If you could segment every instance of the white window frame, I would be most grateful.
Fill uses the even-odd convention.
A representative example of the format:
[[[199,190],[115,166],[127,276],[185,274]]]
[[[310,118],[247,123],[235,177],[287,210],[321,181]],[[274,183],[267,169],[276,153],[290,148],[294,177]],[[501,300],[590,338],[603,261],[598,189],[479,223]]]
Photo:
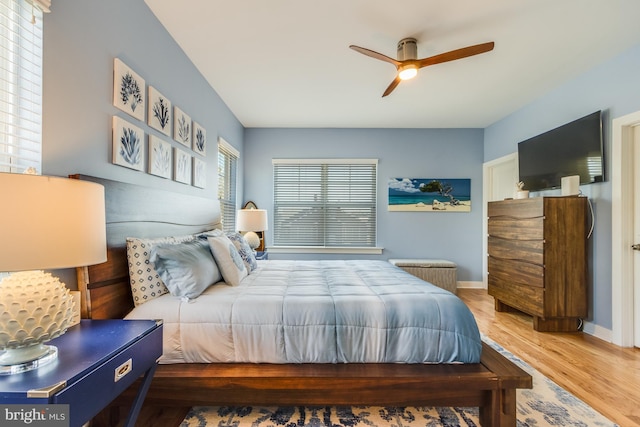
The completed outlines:
[[[377,245],[377,171],[378,159],[348,159],[272,159],[274,171],[274,206],[273,210],[274,224],[274,230],[272,234],[274,239],[274,245],[269,247],[269,251],[273,253],[325,253],[348,254],[382,254],[382,248]],[[279,166],[286,167],[286,165],[294,166],[330,167],[330,165],[371,165],[374,169],[372,197],[373,201],[371,205],[373,216],[369,219],[373,222],[372,237],[373,243],[369,246],[347,246],[343,245],[333,246],[327,245],[327,240],[336,239],[335,233],[331,238],[323,237],[324,241],[322,245],[295,245],[288,243],[279,242],[277,237],[279,222],[284,221],[279,219],[279,205],[284,203],[278,198],[279,185],[277,181],[276,170]],[[320,191],[324,209],[331,205],[330,200],[331,190],[323,173],[316,184],[322,187]],[[326,233],[331,227],[328,221],[321,220],[320,234]]]
[[[220,204],[222,227],[225,232],[235,232],[237,204],[237,195],[238,169],[240,157],[239,151],[221,137],[218,139],[218,197]]]
[[[42,169],[42,110],[43,10],[49,13],[50,0],[0,0],[0,11],[6,24],[0,32],[0,79],[4,82],[0,91],[0,172],[22,173],[29,169],[39,174]]]

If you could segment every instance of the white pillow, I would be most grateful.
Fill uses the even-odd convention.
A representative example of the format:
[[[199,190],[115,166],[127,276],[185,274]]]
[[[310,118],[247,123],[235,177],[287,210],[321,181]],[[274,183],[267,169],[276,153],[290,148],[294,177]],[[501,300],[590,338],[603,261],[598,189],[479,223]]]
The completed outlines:
[[[215,262],[207,241],[202,239],[176,244],[160,244],[152,246],[150,258],[165,285],[173,296],[190,299],[195,299],[210,286],[223,279]]]
[[[149,259],[152,247],[157,244],[176,243],[180,243],[194,239],[194,235],[177,236],[149,239],[130,237],[126,239],[129,274],[134,306],[138,306],[144,303],[169,292],[160,277],[153,264]]]
[[[234,286],[238,285],[242,279],[248,275],[248,272],[244,262],[234,244],[222,231],[218,230],[207,234],[207,239],[210,245],[210,249],[217,264],[220,269],[225,282],[229,285]]]

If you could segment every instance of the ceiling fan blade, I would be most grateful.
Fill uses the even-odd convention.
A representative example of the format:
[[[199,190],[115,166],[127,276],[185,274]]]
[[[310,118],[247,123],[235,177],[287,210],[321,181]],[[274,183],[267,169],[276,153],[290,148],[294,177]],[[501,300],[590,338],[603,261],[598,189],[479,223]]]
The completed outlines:
[[[370,57],[390,63],[396,66],[400,65],[400,61],[394,59],[380,53],[361,47],[353,45],[348,46],[354,50],[360,53]]]
[[[400,77],[396,77],[387,88],[383,94],[382,97],[385,97],[391,93],[399,84],[402,80],[401,81]]]
[[[430,57],[422,59],[417,61],[419,68],[460,59],[471,56],[487,52],[493,50],[494,46],[494,42],[489,42],[481,44],[466,47]]]

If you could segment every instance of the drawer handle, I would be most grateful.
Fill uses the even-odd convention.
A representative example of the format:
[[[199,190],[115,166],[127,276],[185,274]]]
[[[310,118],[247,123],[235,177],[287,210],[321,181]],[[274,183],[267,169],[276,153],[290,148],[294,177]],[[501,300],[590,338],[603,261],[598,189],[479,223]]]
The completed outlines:
[[[128,359],[128,360],[116,368],[115,371],[114,382],[117,382],[129,373],[132,369],[132,359]]]

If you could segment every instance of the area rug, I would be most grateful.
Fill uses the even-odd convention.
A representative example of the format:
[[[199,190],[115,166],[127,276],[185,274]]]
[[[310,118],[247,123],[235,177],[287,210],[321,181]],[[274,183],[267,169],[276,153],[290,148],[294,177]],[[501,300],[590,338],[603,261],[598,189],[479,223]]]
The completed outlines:
[[[478,408],[438,407],[384,407],[364,406],[342,407],[267,407],[249,406],[245,407],[208,406],[192,407],[180,427],[432,427],[479,427]],[[533,388],[529,390],[517,390],[517,427],[561,426],[566,427],[610,427],[617,426],[579,399],[560,387],[533,368],[487,337],[482,337],[484,341],[531,375],[533,379]]]

